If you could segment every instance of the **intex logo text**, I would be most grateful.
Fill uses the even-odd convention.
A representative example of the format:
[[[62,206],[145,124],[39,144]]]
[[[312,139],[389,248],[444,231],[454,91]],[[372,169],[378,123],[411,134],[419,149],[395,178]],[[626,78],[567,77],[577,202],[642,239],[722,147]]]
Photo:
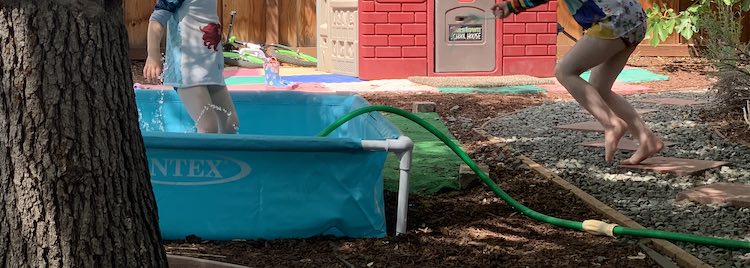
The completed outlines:
[[[190,153],[191,158],[185,158],[163,155],[149,156],[149,170],[154,184],[176,185],[187,186],[206,185],[226,183],[242,179],[248,176],[251,170],[250,166],[244,161],[226,156],[210,154],[196,154]]]

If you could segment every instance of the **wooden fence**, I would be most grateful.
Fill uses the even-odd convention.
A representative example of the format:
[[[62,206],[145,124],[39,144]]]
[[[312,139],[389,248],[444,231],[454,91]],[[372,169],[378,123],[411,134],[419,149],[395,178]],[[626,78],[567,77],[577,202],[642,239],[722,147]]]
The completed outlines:
[[[316,47],[316,7],[315,0],[217,0],[218,8],[225,34],[228,28],[231,10],[237,11],[234,21],[233,34],[239,40],[258,43],[278,43],[294,47]],[[131,50],[131,58],[138,59],[145,59],[147,27],[156,0],[129,0],[123,1],[124,19],[129,35],[129,42]]]

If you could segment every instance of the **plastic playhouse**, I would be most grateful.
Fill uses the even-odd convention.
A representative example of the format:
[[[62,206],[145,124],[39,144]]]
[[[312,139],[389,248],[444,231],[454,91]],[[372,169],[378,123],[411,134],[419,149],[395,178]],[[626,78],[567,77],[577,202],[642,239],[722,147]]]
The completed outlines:
[[[411,76],[439,76],[528,75],[542,77],[552,77],[556,60],[557,20],[557,1],[551,1],[545,6],[536,7],[518,15],[513,15],[503,20],[495,20],[491,8],[495,4],[494,0],[317,0],[319,70],[328,72],[356,76],[364,80],[405,78]],[[465,20],[472,16],[479,19]]]

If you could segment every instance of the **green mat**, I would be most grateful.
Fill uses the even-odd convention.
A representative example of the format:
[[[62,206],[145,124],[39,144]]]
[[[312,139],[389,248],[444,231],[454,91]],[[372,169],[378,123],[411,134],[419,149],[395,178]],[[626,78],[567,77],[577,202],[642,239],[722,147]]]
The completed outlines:
[[[531,94],[544,92],[543,88],[533,85],[524,85],[522,86],[492,87],[486,88],[458,87],[437,87],[438,90],[443,93],[484,93],[507,94]],[[617,79],[617,82],[624,83],[638,83],[654,81],[662,81],[670,79],[665,75],[661,75],[642,68],[625,68],[620,74]],[[581,75],[582,78],[588,81],[590,76],[590,70]]]
[[[657,74],[642,68],[625,68],[620,74],[616,80],[617,82],[626,83],[638,83],[654,81],[662,81],[670,79],[668,76]],[[587,81],[588,81],[591,72],[587,71],[580,76]]]
[[[445,190],[458,190],[460,187],[457,179],[460,165],[463,161],[438,139],[426,130],[410,120],[386,113],[385,117],[395,124],[404,134],[412,139],[415,144],[410,175],[411,193],[424,194],[433,194]],[[389,154],[385,164],[384,173],[384,186],[387,191],[397,192],[399,181],[399,161],[393,154]],[[419,117],[432,124],[455,142],[459,142],[452,135],[436,113],[416,113]]]
[[[438,90],[443,93],[485,93],[508,94],[520,94],[539,93],[545,90],[537,86],[528,85],[526,86],[512,86],[502,87],[480,88],[451,87],[439,87]]]
[[[264,84],[265,82],[265,77],[263,76],[238,76],[236,77],[229,77],[225,78],[225,83],[228,85],[239,85],[258,84]]]

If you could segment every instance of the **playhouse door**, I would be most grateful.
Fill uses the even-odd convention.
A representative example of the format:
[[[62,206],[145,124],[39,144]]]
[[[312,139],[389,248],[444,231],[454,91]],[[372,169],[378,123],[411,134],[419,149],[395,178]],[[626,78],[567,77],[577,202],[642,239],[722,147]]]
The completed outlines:
[[[358,76],[358,0],[317,0],[316,6],[317,10],[317,44],[318,70],[331,73],[354,76]]]
[[[435,72],[439,73],[448,72],[488,72],[496,70],[496,21],[491,9],[495,3],[495,0],[477,0],[473,1],[455,0],[440,0],[435,3]]]

